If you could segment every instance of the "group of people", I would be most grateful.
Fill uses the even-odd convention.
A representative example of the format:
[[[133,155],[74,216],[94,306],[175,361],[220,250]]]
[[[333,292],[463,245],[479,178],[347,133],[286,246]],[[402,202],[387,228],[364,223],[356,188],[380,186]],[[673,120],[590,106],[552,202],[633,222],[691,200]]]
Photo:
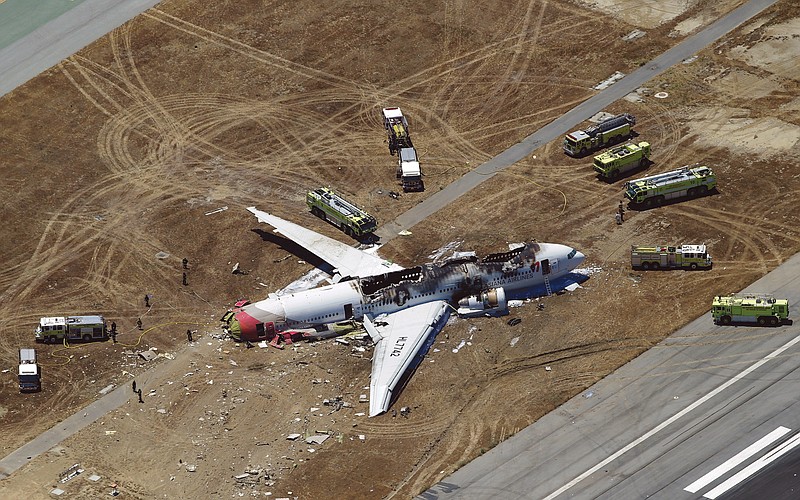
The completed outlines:
[[[187,278],[187,274],[184,270],[188,270],[188,259],[184,257],[182,260],[182,267],[184,271],[182,275],[182,283],[184,286],[188,286]],[[116,343],[117,327],[116,323],[112,321],[110,335],[113,342]],[[144,294],[144,306],[149,309],[151,306],[150,302],[151,298],[151,294]],[[141,316],[136,321],[137,330],[143,330]],[[187,330],[187,338],[189,342],[193,341],[191,330]],[[134,386],[135,388],[135,381]]]

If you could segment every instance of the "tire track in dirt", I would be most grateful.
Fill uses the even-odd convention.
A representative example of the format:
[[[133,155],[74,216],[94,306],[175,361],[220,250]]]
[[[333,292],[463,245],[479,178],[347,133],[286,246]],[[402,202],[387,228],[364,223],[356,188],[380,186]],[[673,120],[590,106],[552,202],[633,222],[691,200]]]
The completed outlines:
[[[300,64],[248,45],[234,39],[212,31],[167,13],[157,8],[153,8],[141,14],[141,15],[190,35],[233,51],[250,58],[300,76],[326,83],[332,87],[351,90],[361,86],[358,82],[314,68]]]

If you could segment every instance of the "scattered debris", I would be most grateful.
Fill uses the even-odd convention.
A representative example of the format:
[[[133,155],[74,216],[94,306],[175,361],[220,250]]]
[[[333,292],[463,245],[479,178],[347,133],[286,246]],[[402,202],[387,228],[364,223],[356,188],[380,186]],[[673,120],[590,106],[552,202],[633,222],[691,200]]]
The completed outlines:
[[[98,474],[94,474],[86,478],[89,480],[95,482],[101,479],[101,476],[97,475]]]
[[[51,496],[52,495],[59,496],[65,493],[65,490],[59,489],[60,488],[56,488],[50,491]]]
[[[170,255],[170,254],[166,252],[161,251],[157,253],[156,252],[155,257],[158,259],[163,260],[169,257]]]
[[[609,87],[625,76],[622,72],[617,71],[605,80],[592,87],[595,90],[603,90]]]
[[[313,444],[320,445],[324,443],[330,436],[326,434],[317,434],[319,435],[314,435],[307,438],[306,439],[306,443],[309,444]]]
[[[228,209],[227,205],[218,209],[205,213],[206,216],[214,214],[219,213]]]
[[[399,193],[394,191],[391,191],[388,193],[391,198],[395,199],[399,199],[400,195]]]
[[[293,441],[301,437],[301,434],[297,433],[294,433],[287,435],[286,439],[292,441]]]
[[[666,92],[659,92],[655,94],[654,93],[654,97],[660,99],[664,99],[668,97],[670,95]]]
[[[521,318],[513,318],[509,320],[508,319],[507,324],[510,326],[515,326],[521,323]]]
[[[187,472],[194,472],[197,470],[197,466],[193,464],[186,464],[185,468]]]
[[[65,483],[85,471],[81,468],[79,463],[76,463],[60,474],[60,482]]]
[[[104,395],[111,391],[114,387],[114,385],[112,384],[110,384],[99,391],[99,394]]]
[[[545,371],[549,371],[548,372],[552,370],[550,366],[546,366],[545,369]]]
[[[583,288],[577,283],[573,283],[571,284],[566,286],[565,289],[566,290],[571,292],[574,291],[579,288]]]
[[[635,29],[621,38],[626,41],[630,41],[645,36],[646,32],[642,31],[638,29]]]
[[[602,267],[598,267],[594,266],[596,267],[580,268],[575,269],[571,272],[578,274],[587,276],[591,276],[599,273],[603,271]]]
[[[411,235],[412,234],[410,231],[406,230],[400,230],[402,231],[398,232],[398,235],[405,236]]]
[[[404,418],[408,418],[408,416],[411,412],[411,411],[410,407],[409,407],[405,406],[407,407],[402,407],[400,410],[400,415],[404,417]]]
[[[520,337],[513,337],[515,338],[511,339],[510,344],[512,347],[516,345],[520,339]]]
[[[149,362],[157,358],[158,354],[152,349],[149,349],[151,350],[137,352],[138,356],[142,358],[144,360]]]

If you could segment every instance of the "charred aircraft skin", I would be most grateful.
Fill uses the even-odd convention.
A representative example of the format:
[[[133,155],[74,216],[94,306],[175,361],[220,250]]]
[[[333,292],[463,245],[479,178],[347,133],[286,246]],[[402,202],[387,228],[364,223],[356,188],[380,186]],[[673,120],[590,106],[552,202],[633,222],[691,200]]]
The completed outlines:
[[[557,244],[530,242],[506,252],[487,255],[482,260],[473,255],[449,259],[439,264],[431,263],[369,277],[359,278],[309,290],[280,296],[272,294],[265,300],[234,309],[228,321],[228,331],[239,333],[242,340],[263,340],[281,332],[352,319],[361,320],[365,314],[374,317],[435,300],[445,300],[455,307],[461,299],[494,288],[502,288],[508,292],[529,288],[532,284],[541,283],[545,278],[554,279],[566,274],[583,262],[584,255],[566,246]]]

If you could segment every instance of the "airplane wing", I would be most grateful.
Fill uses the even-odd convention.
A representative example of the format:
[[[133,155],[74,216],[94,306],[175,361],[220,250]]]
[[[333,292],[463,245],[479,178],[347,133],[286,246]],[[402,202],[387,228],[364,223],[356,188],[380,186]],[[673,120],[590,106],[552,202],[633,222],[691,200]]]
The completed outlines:
[[[418,354],[428,347],[428,343],[442,327],[449,317],[450,307],[448,303],[440,300],[421,304],[386,315],[382,315],[372,320],[364,315],[364,325],[376,345],[374,350],[370,386],[370,418],[387,411],[393,396],[408,369],[418,360]]]
[[[273,226],[277,232],[308,250],[335,267],[342,277],[367,277],[403,269],[402,267],[382,259],[378,256],[350,246],[255,208],[250,206],[247,210],[254,214],[260,222]]]

